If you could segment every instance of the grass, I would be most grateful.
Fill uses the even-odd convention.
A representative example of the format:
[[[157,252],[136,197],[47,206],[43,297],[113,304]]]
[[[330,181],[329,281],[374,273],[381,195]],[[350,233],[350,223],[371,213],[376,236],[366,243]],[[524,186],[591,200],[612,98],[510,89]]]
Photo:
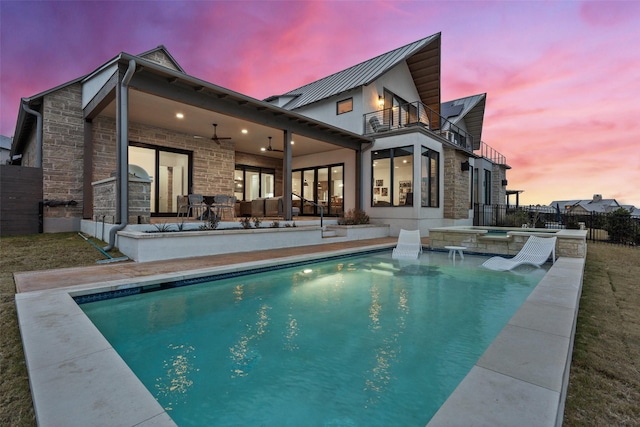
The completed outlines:
[[[589,244],[581,299],[565,411],[564,426],[640,426],[640,249],[601,244]]]
[[[0,332],[0,379],[0,426],[36,426],[26,367],[17,319],[14,297],[15,293],[14,272],[43,270],[66,267],[95,265],[96,261],[107,258],[76,233],[58,233],[23,236],[1,237],[0,242]],[[109,254],[114,257],[121,256],[120,252],[114,251]],[[91,239],[100,246],[105,243]]]
[[[640,426],[640,309],[640,250],[601,244],[589,244],[587,261],[565,411],[564,426],[595,426],[608,425]],[[0,360],[0,426],[36,426],[14,301],[15,287],[13,272],[91,265],[104,256],[75,233],[62,233],[27,236],[3,237],[0,244]]]

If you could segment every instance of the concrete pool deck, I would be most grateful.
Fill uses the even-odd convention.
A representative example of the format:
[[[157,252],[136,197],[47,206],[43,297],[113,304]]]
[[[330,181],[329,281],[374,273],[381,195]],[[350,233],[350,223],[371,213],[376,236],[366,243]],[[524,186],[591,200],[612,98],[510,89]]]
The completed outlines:
[[[74,301],[73,296],[102,291],[156,283],[300,260],[325,257],[329,254],[393,247],[398,239],[386,238],[365,241],[280,250],[207,257],[155,263],[126,263],[16,274],[16,303],[38,425],[172,426],[176,425]],[[521,425],[549,426],[561,424],[585,259],[560,258],[549,271],[458,387],[432,419],[428,426],[461,425]]]

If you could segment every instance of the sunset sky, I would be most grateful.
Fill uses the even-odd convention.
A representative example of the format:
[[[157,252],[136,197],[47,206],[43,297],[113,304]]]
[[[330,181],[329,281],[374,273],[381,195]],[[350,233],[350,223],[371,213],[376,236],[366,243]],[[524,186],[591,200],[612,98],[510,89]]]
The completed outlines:
[[[259,99],[284,92],[434,33],[442,32],[442,101],[483,93],[488,94],[482,140],[504,155],[512,168],[508,173],[508,189],[521,190],[520,204],[549,204],[552,200],[589,199],[596,193],[640,208],[640,30],[640,1],[583,2],[579,1],[412,1],[402,2],[370,1],[0,1],[0,135],[13,136],[21,96],[26,98],[89,73],[121,52],[138,54],[163,44],[188,74]]]

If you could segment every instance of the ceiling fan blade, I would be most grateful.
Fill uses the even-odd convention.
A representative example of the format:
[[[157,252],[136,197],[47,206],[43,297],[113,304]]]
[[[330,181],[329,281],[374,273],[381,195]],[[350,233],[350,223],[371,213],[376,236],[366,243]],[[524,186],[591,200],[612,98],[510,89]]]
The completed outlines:
[[[225,140],[229,140],[233,138],[229,137],[218,137],[217,134],[217,124],[213,123],[214,128],[214,132],[212,138],[211,136],[211,140],[215,141],[218,144],[220,144],[220,141]]]

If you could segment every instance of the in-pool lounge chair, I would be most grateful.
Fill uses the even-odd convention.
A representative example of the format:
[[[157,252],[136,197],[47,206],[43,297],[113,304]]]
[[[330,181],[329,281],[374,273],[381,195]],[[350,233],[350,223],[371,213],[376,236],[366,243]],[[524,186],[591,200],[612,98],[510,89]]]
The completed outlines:
[[[419,230],[407,230],[401,229],[399,234],[397,246],[393,249],[392,256],[393,259],[417,259],[422,250],[422,244]]]
[[[513,258],[508,259],[498,256],[493,257],[489,259],[482,264],[486,268],[499,271],[505,271],[510,270],[521,265],[531,265],[539,267],[546,262],[550,255],[552,256],[552,262],[555,262],[555,253],[556,237],[546,237],[530,236],[520,251]]]

